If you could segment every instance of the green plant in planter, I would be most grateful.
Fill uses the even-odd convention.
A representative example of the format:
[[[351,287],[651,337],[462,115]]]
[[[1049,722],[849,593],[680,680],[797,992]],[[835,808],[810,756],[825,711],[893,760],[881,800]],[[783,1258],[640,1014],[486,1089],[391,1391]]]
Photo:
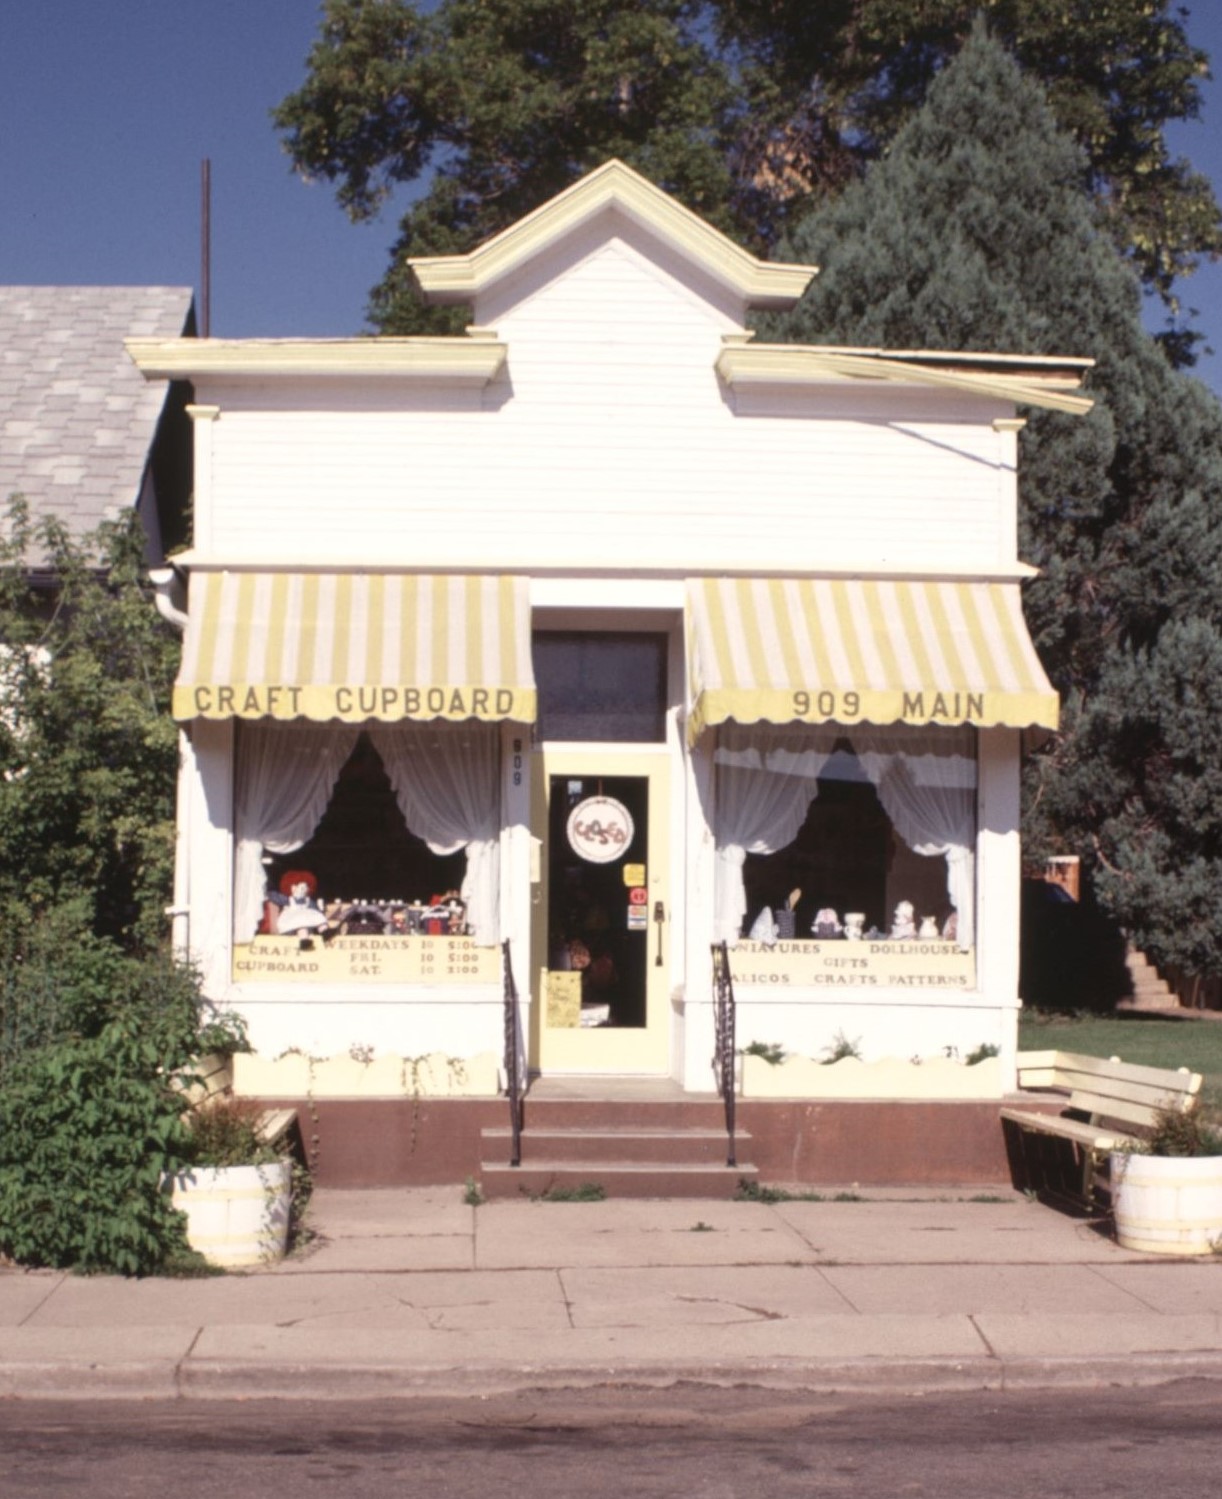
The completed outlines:
[[[256,1100],[229,1095],[213,1099],[193,1111],[186,1121],[187,1135],[182,1154],[187,1164],[204,1167],[223,1167],[270,1164],[280,1159],[280,1153],[260,1137],[259,1123],[263,1110]]]
[[[214,1267],[249,1268],[282,1258],[291,1240],[301,1241],[301,1211],[309,1195],[308,1176],[261,1134],[262,1107],[252,1099],[221,1094],[196,1107],[187,1118],[183,1168],[166,1177],[165,1185],[175,1208],[185,1216],[186,1241]]]
[[[752,1041],[742,1051],[743,1057],[752,1056],[759,1057],[770,1066],[779,1066],[785,1061],[786,1055],[782,1044],[757,1041]]]
[[[1122,1248],[1158,1254],[1199,1255],[1217,1253],[1222,1243],[1222,1132],[1200,1112],[1199,1105],[1185,1112],[1167,1109],[1157,1111],[1149,1137],[1126,1150],[1112,1152],[1110,1162],[1113,1220],[1118,1243]]]
[[[1222,1130],[1204,1119],[1198,1106],[1185,1111],[1162,1109],[1157,1112],[1152,1130],[1148,1136],[1134,1147],[1134,1153],[1158,1157],[1196,1157],[1222,1155]]]

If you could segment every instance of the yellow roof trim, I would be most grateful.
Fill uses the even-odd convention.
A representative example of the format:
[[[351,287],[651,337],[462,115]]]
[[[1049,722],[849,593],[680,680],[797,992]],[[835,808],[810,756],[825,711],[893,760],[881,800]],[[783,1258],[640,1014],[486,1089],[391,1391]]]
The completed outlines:
[[[619,209],[744,299],[749,306],[787,308],[799,299],[818,269],[814,266],[766,262],[755,257],[619,160],[612,160],[584,177],[562,193],[467,254],[438,257],[410,257],[407,263],[426,299],[436,302],[460,302],[477,296],[607,208]]]
[[[330,340],[299,339],[225,339],[125,340],[125,348],[146,378],[191,379],[202,375],[237,376],[381,377],[441,380],[485,384],[496,376],[505,362],[508,346],[483,332],[469,337],[374,337]]]
[[[742,343],[728,340],[717,360],[717,372],[730,387],[756,385],[813,385],[860,379],[934,386],[1075,414],[1083,414],[1093,408],[1093,399],[1068,393],[1080,389],[1085,372],[1093,365],[1093,360],[943,352],[888,352],[799,345]]]

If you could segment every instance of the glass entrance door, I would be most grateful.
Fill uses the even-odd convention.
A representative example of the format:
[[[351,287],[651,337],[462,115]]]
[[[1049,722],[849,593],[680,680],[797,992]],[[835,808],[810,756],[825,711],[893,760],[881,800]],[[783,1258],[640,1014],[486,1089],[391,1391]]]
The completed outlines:
[[[537,1022],[533,1050],[541,1072],[661,1074],[668,1070],[669,935],[666,756],[635,752],[617,753],[602,746],[595,750],[544,751],[538,755],[533,793],[535,836],[541,839],[540,883],[536,888],[534,935]]]

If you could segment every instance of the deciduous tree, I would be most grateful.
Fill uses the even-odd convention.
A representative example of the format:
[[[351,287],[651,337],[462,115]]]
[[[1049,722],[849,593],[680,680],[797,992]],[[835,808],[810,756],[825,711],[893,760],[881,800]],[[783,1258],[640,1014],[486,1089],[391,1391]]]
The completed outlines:
[[[1170,154],[1163,130],[1169,121],[1195,117],[1208,58],[1190,44],[1172,0],[823,0],[443,0],[433,7],[402,0],[327,0],[304,82],[273,114],[297,169],[336,182],[339,201],[354,219],[369,218],[398,186],[424,189],[404,217],[387,276],[372,296],[370,319],[386,333],[450,325],[414,301],[401,263],[405,255],[467,251],[611,156],[619,156],[752,249],[766,253],[816,199],[836,194],[887,147],[982,10],[1031,74],[1045,81],[1054,113],[1084,151],[1077,168],[1103,208],[1110,234],[1132,259],[1147,286],[1173,301],[1173,282],[1205,254],[1222,250],[1219,208],[1208,182]],[[1173,356],[1190,358],[1192,339],[1182,328],[1169,344]]]
[[[0,832],[0,922],[72,901],[95,933],[116,939],[131,950],[155,950],[164,941],[173,852],[177,732],[167,710],[179,643],[153,606],[142,568],[142,533],[134,517],[107,527],[87,545],[77,544],[54,522],[37,528],[17,502],[0,545]],[[35,591],[29,582],[36,553],[55,579],[54,589]]]

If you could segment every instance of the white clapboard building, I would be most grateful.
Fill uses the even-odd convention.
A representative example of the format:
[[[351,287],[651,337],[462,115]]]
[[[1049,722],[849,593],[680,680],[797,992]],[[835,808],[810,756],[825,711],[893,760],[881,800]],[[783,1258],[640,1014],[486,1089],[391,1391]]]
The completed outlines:
[[[132,339],[127,347],[146,378],[192,382],[196,472],[193,546],[162,579],[167,609],[185,625],[174,711],[183,729],[176,934],[214,999],[246,1017],[253,1051],[237,1061],[240,1090],[311,1110],[321,1169],[342,1180],[430,1180],[487,1162],[510,1071],[528,1088],[525,1152],[547,1101],[619,1102],[621,1125],[665,1103],[699,1105],[731,1079],[762,1169],[864,1181],[887,1115],[905,1137],[883,1176],[989,1171],[1000,1148],[996,1103],[1013,1084],[1018,993],[1019,769],[1025,734],[1055,727],[1058,707],[1022,620],[1016,517],[1016,435],[1030,407],[1082,412],[1085,359],[763,344],[746,328],[751,311],[793,306],[816,270],[759,261],[620,163],[611,162],[470,254],[411,263],[424,297],[471,308],[465,336],[315,340]],[[716,999],[733,987],[736,1034],[718,1033]],[[793,1143],[818,1118],[826,1151]],[[519,1062],[506,1061],[506,1033],[520,1036]],[[723,943],[731,986],[714,982]]]

